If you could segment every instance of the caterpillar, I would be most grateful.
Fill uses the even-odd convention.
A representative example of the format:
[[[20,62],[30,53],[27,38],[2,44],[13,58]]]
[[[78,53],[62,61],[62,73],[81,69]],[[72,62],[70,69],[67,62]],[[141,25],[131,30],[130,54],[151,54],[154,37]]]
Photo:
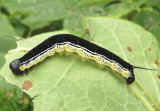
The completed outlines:
[[[141,67],[134,66],[129,63],[125,61],[121,58],[113,53],[99,46],[92,43],[77,36],[69,34],[58,34],[60,35],[55,35],[51,37],[50,37],[38,45],[23,56],[22,57],[11,62],[9,66],[14,75],[22,75],[23,73],[24,72],[31,68],[35,65],[42,61],[46,58],[53,55],[58,52],[62,52],[65,51],[71,53],[76,53],[82,57],[92,60],[98,63],[98,64],[106,66],[119,73],[125,79],[127,84],[130,84],[134,82],[135,81],[135,77],[133,69],[136,68],[151,70],[155,70],[153,69],[149,69]]]

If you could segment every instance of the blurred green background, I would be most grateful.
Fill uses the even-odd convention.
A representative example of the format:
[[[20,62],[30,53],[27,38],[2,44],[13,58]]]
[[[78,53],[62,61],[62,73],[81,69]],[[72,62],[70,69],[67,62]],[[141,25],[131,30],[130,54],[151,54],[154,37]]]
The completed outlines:
[[[79,35],[83,35],[85,33],[85,29],[83,27],[83,16],[107,16],[125,19],[132,21],[141,26],[152,33],[157,39],[160,44],[160,0],[0,0],[0,69],[4,66],[5,60],[5,54],[10,50],[16,48],[16,39],[7,35],[13,35],[19,37],[28,38],[34,35],[46,32],[59,30],[64,29],[71,30],[75,32]],[[31,102],[31,98],[24,93],[17,87],[6,83],[4,79],[0,76],[0,111],[28,111],[33,110],[33,103]]]

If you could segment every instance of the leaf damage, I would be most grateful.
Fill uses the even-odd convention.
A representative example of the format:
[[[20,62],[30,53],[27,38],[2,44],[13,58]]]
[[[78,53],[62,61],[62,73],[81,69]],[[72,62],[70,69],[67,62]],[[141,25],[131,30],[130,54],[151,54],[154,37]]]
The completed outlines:
[[[23,90],[29,90],[33,85],[31,81],[29,80],[27,80],[23,82],[22,87]]]
[[[127,50],[130,52],[132,52],[132,48],[129,46],[128,45]]]
[[[158,60],[154,60],[156,61],[154,62],[158,67],[159,65]]]

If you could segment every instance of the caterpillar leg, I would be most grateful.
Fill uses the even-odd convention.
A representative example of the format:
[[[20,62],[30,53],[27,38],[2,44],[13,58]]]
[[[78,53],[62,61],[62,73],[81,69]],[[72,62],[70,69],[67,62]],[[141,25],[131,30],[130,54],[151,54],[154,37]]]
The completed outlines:
[[[26,69],[24,72],[26,72],[24,73],[28,75],[29,71],[29,69]]]

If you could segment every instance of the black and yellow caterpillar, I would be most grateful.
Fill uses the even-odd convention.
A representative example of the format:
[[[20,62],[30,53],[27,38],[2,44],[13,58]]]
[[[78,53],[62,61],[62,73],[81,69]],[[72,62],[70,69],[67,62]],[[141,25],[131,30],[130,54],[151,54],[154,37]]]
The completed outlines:
[[[126,79],[127,84],[130,84],[134,82],[135,80],[135,76],[133,70],[134,68],[138,68],[145,69],[147,68],[145,68],[134,66],[127,62],[122,59],[116,55],[109,51],[101,47],[83,39],[74,35],[68,34],[58,34],[60,35],[55,35],[47,39],[41,43],[31,50],[21,58],[17,59],[10,63],[10,68],[13,73],[17,75],[21,75],[22,73],[38,63],[42,61],[46,58],[53,55],[58,52],[62,52],[64,51],[73,53],[72,52],[76,53],[82,57],[93,60],[94,61],[101,65],[103,65],[108,67],[117,72]],[[155,70],[153,69],[147,69],[149,70]]]

